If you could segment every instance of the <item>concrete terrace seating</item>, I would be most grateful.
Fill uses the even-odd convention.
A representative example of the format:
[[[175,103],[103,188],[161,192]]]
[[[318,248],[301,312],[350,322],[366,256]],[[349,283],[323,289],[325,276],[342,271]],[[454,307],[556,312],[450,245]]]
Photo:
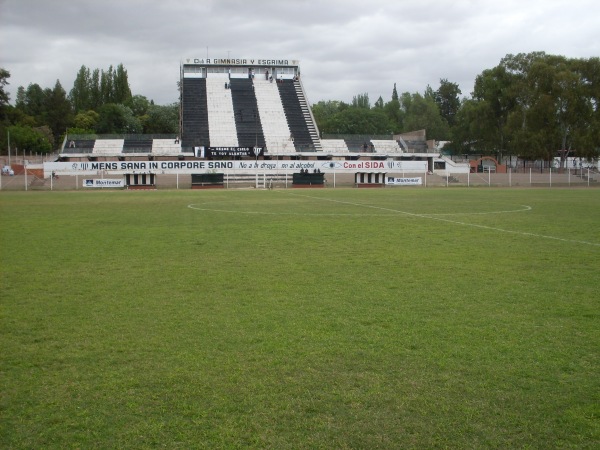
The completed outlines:
[[[123,153],[150,153],[152,150],[152,138],[125,138],[123,145]]]
[[[393,140],[370,140],[374,147],[375,153],[382,153],[386,154],[393,153],[402,153],[402,150],[399,145],[397,141]]]
[[[290,132],[294,139],[294,144],[297,149],[309,149],[315,146],[308,128],[300,100],[299,99],[295,84],[293,80],[282,80],[282,82],[277,82],[276,85],[278,88]]]
[[[83,140],[77,139],[73,140],[68,140],[63,150],[63,153],[74,154],[85,154],[92,153],[94,147],[95,141],[94,139],[85,139]]]
[[[230,83],[238,142],[240,147],[252,147],[256,145],[260,147],[265,147],[264,136],[252,81],[251,79],[231,79]]]
[[[321,142],[324,152],[329,153],[348,153],[348,148],[344,139],[322,139]]]
[[[123,150],[124,143],[124,139],[96,139],[93,151],[93,156],[112,156],[121,155]]]
[[[291,134],[288,125],[276,82],[271,82],[261,77],[253,80],[253,84],[261,122],[265,138],[265,142],[268,154],[295,152],[294,143],[291,139]]]
[[[344,139],[348,149],[351,152],[368,153],[372,152],[370,140],[366,140],[359,136],[355,138],[348,137]],[[365,146],[366,143],[366,148]]]
[[[182,147],[192,148],[198,146],[209,146],[209,130],[207,109],[206,102],[206,79],[202,78],[184,78],[182,84],[182,108],[183,112],[182,129]]]
[[[175,143],[175,139],[154,139],[152,143],[152,154],[155,156],[176,156],[182,153],[181,143]]]
[[[310,110],[309,104],[306,98],[302,84],[299,79],[295,79],[293,82],[301,109],[305,119],[307,129],[311,138],[312,143],[311,146],[314,147],[314,151],[322,151],[322,146],[321,148],[319,133]]]
[[[229,81],[225,78],[206,78],[206,87],[208,118],[208,122],[210,141],[210,146],[215,147],[237,147],[238,143],[232,97],[232,93],[231,89],[226,89],[224,84]]]

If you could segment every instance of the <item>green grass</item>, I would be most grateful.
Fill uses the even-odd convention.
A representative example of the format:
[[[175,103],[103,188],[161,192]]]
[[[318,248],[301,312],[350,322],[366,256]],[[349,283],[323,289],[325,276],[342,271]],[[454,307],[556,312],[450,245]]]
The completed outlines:
[[[97,192],[1,192],[0,448],[291,448],[598,448],[600,444],[600,301],[600,197],[597,190],[455,189]]]

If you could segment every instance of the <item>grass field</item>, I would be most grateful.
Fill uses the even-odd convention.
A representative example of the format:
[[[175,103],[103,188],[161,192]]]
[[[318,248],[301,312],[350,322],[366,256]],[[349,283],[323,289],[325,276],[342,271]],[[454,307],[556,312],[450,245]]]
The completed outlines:
[[[593,189],[455,189],[381,189],[110,192],[0,192],[1,274],[0,361],[1,413],[0,447],[5,448],[408,448],[594,448],[600,447],[600,191]]]

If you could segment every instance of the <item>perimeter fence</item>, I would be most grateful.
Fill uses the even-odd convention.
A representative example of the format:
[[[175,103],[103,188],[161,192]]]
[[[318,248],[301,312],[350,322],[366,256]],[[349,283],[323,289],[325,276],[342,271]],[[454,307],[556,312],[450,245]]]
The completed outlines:
[[[454,187],[474,187],[505,188],[509,187],[532,188],[551,188],[555,187],[568,188],[589,188],[600,187],[600,172],[592,169],[565,169],[561,171],[552,169],[536,170],[502,173],[487,172],[481,173],[405,173],[385,174],[390,177],[407,178],[419,180],[417,185],[385,185],[386,188],[405,189],[409,188]],[[40,171],[26,171],[12,176],[3,175],[0,180],[0,191],[63,191],[115,189],[106,187],[91,187],[90,180],[124,180],[124,175],[113,175],[106,172],[99,172],[95,175],[63,176],[53,178],[49,176],[44,177]],[[240,176],[225,176],[224,188],[292,188],[292,176],[279,176],[259,173]],[[191,174],[156,174],[154,189],[192,189]],[[325,188],[356,187],[354,173],[340,173],[325,174]]]

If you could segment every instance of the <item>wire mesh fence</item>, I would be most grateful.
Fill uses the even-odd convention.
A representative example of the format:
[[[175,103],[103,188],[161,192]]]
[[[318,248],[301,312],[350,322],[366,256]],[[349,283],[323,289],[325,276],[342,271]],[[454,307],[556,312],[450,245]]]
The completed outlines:
[[[420,179],[420,183],[410,188],[444,187],[519,187],[526,188],[543,187],[547,188],[558,187],[589,188],[600,187],[600,172],[590,169],[566,169],[561,171],[548,169],[541,171],[530,170],[526,171],[501,173],[488,172],[480,173],[408,173],[386,174],[391,177],[407,177]],[[91,176],[44,176],[38,171],[26,171],[13,175],[2,175],[0,182],[0,191],[70,191],[100,189],[116,189],[108,187],[90,187],[89,179],[116,180],[124,180],[124,175],[113,175],[107,172]],[[273,177],[266,174],[258,173],[256,174],[247,174],[242,177],[225,177],[223,187],[232,189],[239,188],[292,188],[292,177]],[[146,187],[152,189],[192,189],[192,174],[157,174],[153,185]],[[325,173],[325,187],[329,188],[357,186],[354,173]],[[381,186],[397,188],[407,188],[407,186],[388,186],[381,182]],[[127,186],[119,188],[127,189]]]

